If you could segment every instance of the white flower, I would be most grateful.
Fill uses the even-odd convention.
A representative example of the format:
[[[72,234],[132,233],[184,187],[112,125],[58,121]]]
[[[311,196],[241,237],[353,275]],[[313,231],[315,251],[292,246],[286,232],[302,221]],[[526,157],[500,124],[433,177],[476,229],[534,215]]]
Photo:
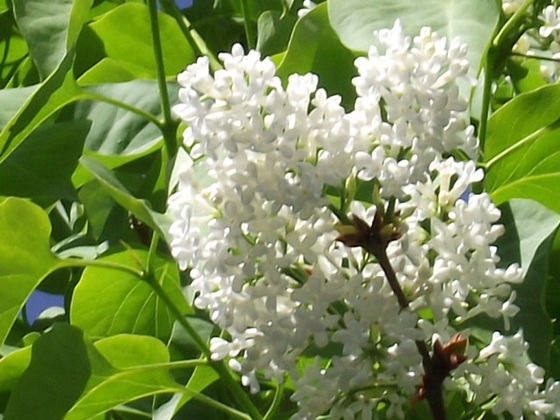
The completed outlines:
[[[304,16],[316,7],[316,3],[310,0],[304,0],[303,3],[303,7],[300,9],[299,9],[297,13],[300,18]]]
[[[478,357],[474,357],[461,367],[461,374],[464,374],[475,397],[474,403],[478,404],[484,401],[491,401],[492,412],[498,415],[507,412],[516,419],[531,418],[542,418],[549,415],[556,416],[559,411],[557,402],[558,390],[558,382],[549,381],[544,388],[540,388],[544,381],[544,371],[541,367],[529,362],[527,354],[528,344],[524,341],[522,332],[518,332],[512,337],[507,337],[498,332],[494,332],[491,343],[480,351]]]
[[[544,38],[547,38],[553,35],[557,36],[560,29],[560,8],[556,9],[553,5],[548,5],[543,11],[541,16],[540,16],[544,23],[544,25],[539,28],[539,35]]]
[[[512,14],[516,12],[521,6],[524,2],[524,0],[503,0],[502,4],[502,8],[505,14]]]

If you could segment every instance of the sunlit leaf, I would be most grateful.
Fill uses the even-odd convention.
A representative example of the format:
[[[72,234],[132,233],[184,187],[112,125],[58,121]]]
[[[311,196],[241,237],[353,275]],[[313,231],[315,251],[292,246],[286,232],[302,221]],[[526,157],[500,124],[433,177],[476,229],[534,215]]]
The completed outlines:
[[[190,391],[197,392],[201,392],[218,380],[219,376],[210,366],[198,366],[194,371],[186,386]],[[172,420],[175,415],[186,404],[193,399],[192,394],[177,393],[173,397],[154,412],[153,420]]]
[[[110,83],[117,83],[130,81],[135,79],[134,74],[117,60],[105,57],[95,64],[82,75],[81,75],[77,82],[82,86],[86,85],[90,85]]]
[[[86,140],[86,149],[105,155],[124,155],[141,154],[147,149],[152,149],[156,143],[161,142],[162,134],[158,127],[145,117],[110,103],[99,101],[85,100],[76,104],[73,114],[73,119],[92,119],[92,128]],[[106,96],[117,102],[130,105],[150,115],[157,116],[161,115],[161,101],[156,81],[140,80],[135,80],[130,82],[107,84],[87,87],[86,90],[96,94]],[[168,85],[169,96],[174,100],[177,96],[177,83],[171,82]]]
[[[406,0],[328,0],[330,22],[344,44],[349,48],[364,51],[377,42],[373,31],[392,27],[396,19],[401,19],[405,33],[411,36],[416,36],[420,31],[421,27],[430,26],[441,35],[451,39],[457,36],[468,45],[468,56],[471,66],[471,75],[475,75],[479,67],[481,60],[499,17],[499,5],[494,0],[425,0],[418,2]]]
[[[29,86],[31,87],[8,89],[0,90],[0,103],[2,103],[2,107],[0,107],[0,130],[4,127],[9,120],[13,117],[25,102],[30,95],[36,90],[37,86]]]
[[[12,392],[4,418],[8,420],[36,420],[39,412],[41,420],[77,420],[92,419],[118,405],[147,396],[162,393],[177,392],[180,388],[163,364],[169,361],[169,356],[163,343],[152,337],[121,335],[101,340],[93,345],[84,337],[82,331],[74,327],[63,324],[56,324],[52,330],[44,335],[33,345],[31,362]]]
[[[12,352],[0,359],[0,392],[2,392],[10,390],[28,367],[31,359],[31,346],[27,346]]]
[[[193,340],[183,328],[177,323],[175,323],[169,343],[168,347],[172,356],[175,354],[177,358],[184,359],[197,358],[200,351]],[[206,365],[196,366],[189,379],[186,386],[190,391],[197,392],[202,392],[219,379],[218,373],[212,368]],[[158,409],[154,414],[154,420],[171,420],[176,413],[190,401],[194,398],[191,393],[184,394],[178,393]],[[207,342],[211,336],[215,325],[207,321],[193,317],[189,321],[198,334]]]
[[[129,333],[151,335],[165,340],[169,338],[175,319],[165,305],[147,283],[133,274],[114,269],[99,267],[87,267],[84,272],[74,292],[70,312],[70,318],[73,324],[83,329],[88,335],[96,337],[105,337],[121,333]],[[157,257],[154,262],[154,274],[160,284],[180,309],[186,314],[190,311],[180,287],[176,265],[173,261]],[[147,251],[135,249],[124,251],[99,259],[109,263],[116,263],[140,270],[139,262],[145,262],[147,258]]]
[[[145,5],[138,3],[131,3],[127,2],[107,13],[90,25],[91,28],[103,42],[107,56],[119,64],[122,69],[128,71],[136,78],[156,78],[156,66],[154,56],[148,9]],[[160,13],[158,17],[165,70],[167,75],[175,75],[181,71],[190,63],[194,61],[194,52],[184,37],[176,22],[170,16]],[[90,74],[89,79],[93,79]]]
[[[42,0],[19,0],[14,2],[15,17],[19,28],[27,42],[30,52],[43,80],[57,68],[69,50],[73,47],[86,20],[93,0],[50,0],[46,2]]]
[[[92,375],[83,394],[76,403],[68,412],[64,418],[66,420],[81,420],[93,418],[121,404],[147,396],[175,392],[181,388],[173,379],[167,368],[160,365],[169,362],[169,356],[164,344],[160,341],[152,337],[128,335],[119,335],[101,340],[95,343],[95,348],[101,357],[111,365],[111,369],[104,368],[98,370],[92,363]]]
[[[76,85],[70,70],[72,63],[72,54],[68,54],[57,69],[33,93],[24,103],[22,107],[13,115],[0,132],[0,162],[6,158],[25,138],[43,122],[56,111],[68,104],[79,99],[82,93],[78,86]]]
[[[4,342],[11,327],[32,291],[56,267],[58,260],[51,252],[49,246],[50,224],[47,216],[41,208],[25,200],[17,198],[9,198],[0,203],[0,268],[0,330],[0,345]]]
[[[513,198],[529,198],[538,201],[556,212],[560,212],[560,149],[557,144],[560,133],[560,85],[554,84],[518,96],[499,109],[489,120],[484,155],[487,167],[485,186],[498,204]]]
[[[46,334],[34,343],[32,351],[31,363],[13,390],[4,416],[4,420],[36,420],[39,413],[42,420],[60,420],[79,397],[84,389],[91,374],[91,367],[86,346],[83,340],[83,333],[75,328],[62,324],[57,324],[51,332]]]

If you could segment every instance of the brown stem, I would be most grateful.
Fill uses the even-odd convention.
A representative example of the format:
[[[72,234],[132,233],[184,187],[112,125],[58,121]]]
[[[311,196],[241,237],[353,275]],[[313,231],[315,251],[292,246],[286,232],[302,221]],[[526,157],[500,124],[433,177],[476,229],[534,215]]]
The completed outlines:
[[[374,254],[377,259],[387,278],[389,284],[393,292],[397,298],[399,305],[402,309],[407,309],[409,306],[409,302],[404,293],[399,283],[395,273],[389,260],[384,246],[377,246],[375,250]]]
[[[424,370],[423,387],[425,392],[424,397],[427,400],[434,420],[447,420],[447,418],[443,396],[443,381],[449,372],[439,371],[433,362],[428,348],[425,342],[421,340],[416,340],[416,345],[421,356]],[[399,305],[402,309],[409,309],[409,302],[402,289],[386,253],[386,247],[382,246],[375,246],[375,250],[368,250],[374,254],[385,274],[389,284],[398,301]]]
[[[429,366],[426,366],[425,360],[423,364],[425,372],[424,383],[425,397],[428,403],[434,420],[447,420],[447,418],[443,395],[443,381],[447,375],[447,373],[443,378],[433,369],[433,365],[430,360]],[[421,343],[425,346],[424,342]]]

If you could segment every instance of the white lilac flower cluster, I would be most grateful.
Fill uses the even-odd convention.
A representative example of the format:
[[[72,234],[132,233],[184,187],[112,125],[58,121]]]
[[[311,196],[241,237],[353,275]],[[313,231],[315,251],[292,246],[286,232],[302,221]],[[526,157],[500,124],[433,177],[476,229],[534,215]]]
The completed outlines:
[[[299,410],[293,418],[312,419],[328,411],[332,418],[369,418],[381,401],[389,406],[389,415],[403,416],[403,410],[422,382],[422,361],[416,345],[418,340],[448,342],[459,331],[461,322],[482,313],[508,321],[517,311],[511,285],[522,280],[519,266],[498,270],[496,248],[491,245],[504,229],[496,223],[500,214],[486,194],[469,194],[469,185],[484,176],[472,161],[457,161],[452,154],[475,158],[477,141],[465,119],[466,101],[459,95],[458,80],[467,79],[466,46],[455,40],[448,44],[427,27],[414,40],[404,35],[398,20],[393,28],[377,32],[382,49],[371,48],[367,56],[355,60],[359,75],[354,81],[358,98],[352,111],[346,113],[337,96],[329,97],[314,74],[292,75],[284,88],[271,61],[253,50],[246,54],[239,44],[220,56],[224,68],[211,75],[207,58],[201,58],[179,75],[180,103],[173,110],[187,125],[183,138],[191,159],[182,169],[177,192],[169,198],[169,210],[175,219],[171,227],[171,251],[182,269],[190,267],[195,301],[227,335],[210,341],[213,359],[228,358],[230,366],[242,375],[242,382],[256,393],[261,379],[292,377]],[[499,336],[479,354],[469,346],[469,359],[452,375],[462,380],[480,402],[498,394],[497,411],[548,413],[559,408],[550,402],[558,392],[558,384],[539,391],[543,376],[536,367],[523,377],[521,365],[510,372],[508,338]],[[386,252],[411,306],[402,310],[377,260],[360,248],[349,248],[337,240],[340,211],[371,222],[378,206],[372,205],[372,192],[378,202],[394,203],[401,238],[390,243]],[[519,382],[504,388],[483,369],[483,361]],[[355,198],[359,186],[370,186],[369,198]],[[326,365],[320,355],[327,349],[333,355]],[[302,369],[302,360],[311,361]]]

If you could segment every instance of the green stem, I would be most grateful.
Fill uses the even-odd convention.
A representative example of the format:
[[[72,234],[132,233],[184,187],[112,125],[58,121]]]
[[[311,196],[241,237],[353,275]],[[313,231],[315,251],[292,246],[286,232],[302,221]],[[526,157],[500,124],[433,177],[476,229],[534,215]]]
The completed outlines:
[[[352,223],[345,213],[343,213],[341,209],[337,208],[334,204],[330,203],[328,206],[329,210],[334,214],[341,223],[346,224],[352,224]]]
[[[263,420],[270,420],[274,418],[279,407],[282,401],[284,393],[284,387],[285,381],[277,386],[273,401],[271,405],[263,418]]]
[[[249,12],[249,7],[248,0],[241,0],[241,6],[242,12],[244,16],[244,24],[247,41],[247,45],[250,50],[256,48],[254,42],[256,38],[254,34],[253,27],[250,19]]]
[[[494,37],[486,55],[484,70],[485,72],[484,76],[483,99],[478,132],[478,136],[480,141],[480,150],[484,151],[490,107],[491,91],[494,76],[497,70],[495,67],[503,62],[501,61],[511,53],[511,49],[518,36],[512,36],[512,34],[520,35],[519,29],[522,25],[526,10],[533,4],[535,0],[527,0],[505,23]],[[504,52],[507,48],[507,54]]]
[[[241,407],[248,413],[251,419],[256,420],[261,420],[262,416],[235,379],[230,371],[222,361],[211,361],[211,352],[206,343],[192,326],[188,320],[167,294],[162,287],[152,275],[146,278],[147,283],[151,286],[158,296],[164,303],[176,319],[187,332],[203,355],[208,359],[210,366],[212,366],[220,376]]]
[[[159,235],[155,232],[153,232],[146,262],[146,271],[148,275],[152,275],[153,273],[154,260],[157,252],[157,248],[159,241]]]
[[[387,205],[387,207],[385,211],[385,218],[384,223],[389,223],[393,222],[395,210],[396,202],[396,198],[393,196],[391,196]]]
[[[493,80],[492,73],[495,61],[495,46],[490,46],[487,53],[484,74],[483,94],[481,115],[477,134],[480,142],[479,150],[484,151],[487,131],[487,126],[490,108],[491,92]]]
[[[520,22],[524,19],[526,10],[533,4],[535,0],[526,0],[523,4],[506,22],[495,37],[492,43],[494,47],[500,47],[504,45],[509,36],[518,26]]]
[[[558,58],[549,57],[536,54],[531,54],[531,55],[513,52],[511,54],[512,56],[521,57],[527,59],[536,59],[540,60],[553,62],[560,63],[560,59]]]
[[[149,0],[148,3],[153,44],[154,55],[156,66],[157,79],[158,83],[163,117],[163,125],[160,126],[164,139],[166,149],[170,162],[173,161],[178,149],[176,134],[177,123],[173,118],[171,112],[171,108],[168,91],[161,43],[157,7],[156,0]]]
[[[175,304],[167,294],[163,288],[153,276],[149,276],[146,280],[149,285],[151,286],[158,296],[164,303],[172,313],[177,320],[192,338],[198,348],[206,358],[210,360],[211,352],[208,346],[198,333],[192,326],[179,308]]]

